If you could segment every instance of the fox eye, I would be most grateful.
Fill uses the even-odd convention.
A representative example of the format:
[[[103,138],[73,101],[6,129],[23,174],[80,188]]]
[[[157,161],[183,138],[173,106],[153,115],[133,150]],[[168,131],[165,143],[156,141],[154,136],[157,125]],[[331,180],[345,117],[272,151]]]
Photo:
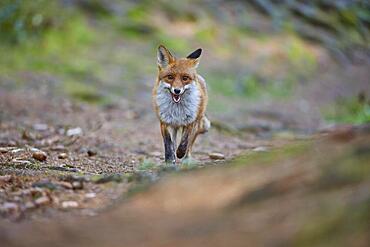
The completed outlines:
[[[174,78],[174,76],[172,75],[168,75],[167,77],[169,80],[173,80]]]
[[[184,81],[188,81],[190,79],[189,76],[182,76],[182,80]]]

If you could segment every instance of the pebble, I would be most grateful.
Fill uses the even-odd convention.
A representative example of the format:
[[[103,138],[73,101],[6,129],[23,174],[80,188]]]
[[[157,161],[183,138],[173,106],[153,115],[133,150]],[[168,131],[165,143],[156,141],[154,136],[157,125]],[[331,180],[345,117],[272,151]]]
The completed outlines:
[[[32,163],[31,162],[27,160],[24,160],[14,159],[10,161],[13,163],[20,164],[28,165]]]
[[[0,212],[8,213],[13,214],[18,212],[19,211],[19,207],[16,203],[10,202],[6,202],[0,206]]]
[[[38,152],[34,152],[32,155],[33,158],[40,161],[45,161],[47,158],[47,154],[45,152],[41,151],[36,151]]]
[[[33,129],[39,131],[44,131],[48,129],[48,125],[46,124],[40,123],[35,124],[33,125]]]
[[[72,136],[81,135],[82,133],[82,129],[79,127],[76,128],[68,129],[66,133],[67,136]]]
[[[66,189],[73,189],[73,187],[71,183],[62,181],[58,183],[60,184],[60,185]]]
[[[163,154],[162,153],[158,151],[153,151],[155,152],[151,152],[150,155],[154,157],[159,157]]]
[[[213,152],[215,153],[209,153],[209,157],[214,160],[218,160],[225,159],[225,155],[221,153]]]
[[[13,153],[17,153],[25,150],[22,148],[17,148],[19,149],[15,149],[10,152]]]
[[[40,197],[35,200],[35,204],[39,206],[41,206],[46,205],[50,203],[50,201],[49,197],[45,196],[41,196],[43,197]]]
[[[29,150],[32,152],[37,152],[41,151],[41,150],[37,148],[31,147]]]
[[[62,203],[62,208],[77,208],[79,206],[77,202],[75,201],[65,201],[63,202]]]
[[[257,147],[253,149],[252,150],[256,152],[266,152],[268,149],[266,147],[260,146],[261,147]]]
[[[60,153],[58,156],[59,159],[66,159],[68,157],[67,153]]]
[[[65,151],[66,150],[65,146],[60,144],[61,145],[57,145],[50,148],[52,151]]]
[[[96,152],[98,151],[94,150],[89,149],[87,152],[88,156],[91,156],[89,157],[94,156],[98,153]]]
[[[0,183],[4,183],[11,182],[9,181],[13,178],[12,177],[11,175],[2,175],[4,176],[0,176]]]
[[[9,150],[7,148],[1,147],[0,148],[0,153],[7,153]]]
[[[92,199],[90,198],[95,198],[96,197],[96,193],[93,192],[85,194],[85,198]]]
[[[75,181],[71,183],[73,184],[72,185],[73,189],[77,190],[82,189],[83,189],[83,182],[81,181]]]
[[[37,188],[46,188],[50,190],[54,190],[58,188],[57,187],[56,184],[55,184],[50,181],[46,179],[44,180],[43,180],[36,182],[32,184],[32,187]]]
[[[26,202],[24,206],[26,209],[31,209],[35,208],[36,205],[32,202]]]

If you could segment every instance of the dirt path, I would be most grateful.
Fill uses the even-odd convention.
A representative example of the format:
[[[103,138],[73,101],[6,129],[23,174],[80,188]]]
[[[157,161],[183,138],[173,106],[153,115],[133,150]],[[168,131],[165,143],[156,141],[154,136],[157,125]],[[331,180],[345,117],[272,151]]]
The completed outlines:
[[[19,224],[0,223],[0,232],[3,246],[169,246],[313,246],[317,244],[339,246],[368,246],[370,240],[367,234],[370,226],[368,217],[370,194],[368,189],[370,181],[368,161],[370,152],[369,142],[370,138],[369,125],[358,128],[344,128],[329,134],[320,135],[310,140],[295,142],[266,154],[259,153],[235,160],[228,166],[204,169],[183,174],[167,176],[144,193],[139,193],[100,216],[86,219],[77,218],[58,222],[27,222]]]
[[[104,108],[81,104],[73,103],[58,96],[29,91],[25,92],[19,91],[11,92],[0,92],[1,115],[0,136],[1,152],[0,156],[1,174],[0,181],[1,191],[0,195],[1,213],[3,217],[15,221],[32,218],[48,218],[55,215],[63,217],[70,214],[94,215],[100,210],[110,205],[130,188],[137,176],[156,181],[159,170],[163,169],[162,143],[157,122],[151,108],[140,106],[134,106],[129,102]],[[228,160],[243,152],[257,148],[265,148],[266,141],[255,141],[254,135],[248,133],[237,135],[213,130],[199,140],[195,149],[195,157],[198,161],[198,168],[210,163],[217,164],[221,161],[209,159],[209,152],[221,152]],[[182,166],[179,163],[179,169],[189,169],[192,165]],[[39,152],[46,157],[37,157]]]

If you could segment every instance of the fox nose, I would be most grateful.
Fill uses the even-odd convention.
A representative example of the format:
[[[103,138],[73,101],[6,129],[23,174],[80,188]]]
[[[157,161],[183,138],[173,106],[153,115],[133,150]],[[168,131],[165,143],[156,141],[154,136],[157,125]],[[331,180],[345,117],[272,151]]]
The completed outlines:
[[[181,90],[182,89],[175,88],[174,91],[175,94],[180,94]]]

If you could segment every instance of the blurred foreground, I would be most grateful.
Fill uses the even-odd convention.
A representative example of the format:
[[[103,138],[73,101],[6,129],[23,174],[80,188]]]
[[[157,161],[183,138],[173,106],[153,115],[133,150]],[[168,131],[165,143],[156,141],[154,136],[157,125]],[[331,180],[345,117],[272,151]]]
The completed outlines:
[[[370,174],[368,161],[370,157],[370,125],[362,128],[344,128],[328,134],[317,135],[312,140],[298,141],[268,153],[259,153],[242,157],[232,162],[227,166],[190,172],[185,174],[168,176],[144,192],[135,194],[129,199],[99,216],[88,219],[70,219],[57,222],[40,222],[13,224],[0,222],[0,235],[3,246],[126,246],[318,246],[367,246],[370,242],[369,236]]]

